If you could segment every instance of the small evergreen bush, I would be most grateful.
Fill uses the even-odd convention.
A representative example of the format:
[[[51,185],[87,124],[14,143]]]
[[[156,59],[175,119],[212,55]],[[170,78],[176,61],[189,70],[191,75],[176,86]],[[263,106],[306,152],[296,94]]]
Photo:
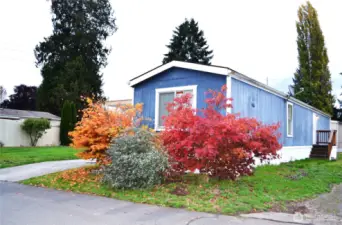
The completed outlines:
[[[76,108],[74,103],[68,100],[64,102],[61,115],[60,134],[60,139],[61,145],[65,145],[65,146],[69,145],[71,141],[68,134],[69,132],[74,130],[75,125],[77,121],[76,115],[77,116],[76,112]]]
[[[132,129],[124,133],[126,134],[117,138],[116,138],[108,151],[108,155],[111,160],[111,164],[105,166],[103,181],[111,187],[122,189],[129,189],[148,188],[154,186],[152,185],[160,184],[163,178],[163,173],[168,169],[168,158],[166,154],[156,142],[155,134],[143,129]]]
[[[29,135],[31,143],[32,146],[36,146],[36,145],[38,141],[46,132],[46,130],[51,128],[50,123],[51,122],[47,119],[41,118],[29,118],[25,120],[21,126],[22,130],[26,132]]]

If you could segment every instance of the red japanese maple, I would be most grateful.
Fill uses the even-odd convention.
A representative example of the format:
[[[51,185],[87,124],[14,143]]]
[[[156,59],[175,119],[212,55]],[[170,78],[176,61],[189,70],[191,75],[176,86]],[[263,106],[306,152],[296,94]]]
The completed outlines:
[[[253,171],[254,157],[259,157],[262,161],[278,158],[277,152],[281,147],[278,141],[280,134],[278,131],[279,124],[265,125],[253,118],[242,118],[237,114],[226,114],[225,109],[231,106],[232,99],[225,98],[225,85],[219,92],[211,90],[207,93],[208,98],[205,101],[207,105],[206,109],[196,110],[192,109],[190,102],[192,96],[188,94],[175,98],[173,102],[168,104],[167,108],[169,115],[164,117],[164,124],[165,130],[161,133],[161,137],[166,148],[171,158],[174,170],[178,172],[199,169],[202,173],[207,173],[211,176],[223,179],[234,179],[239,176],[246,175],[251,175]]]

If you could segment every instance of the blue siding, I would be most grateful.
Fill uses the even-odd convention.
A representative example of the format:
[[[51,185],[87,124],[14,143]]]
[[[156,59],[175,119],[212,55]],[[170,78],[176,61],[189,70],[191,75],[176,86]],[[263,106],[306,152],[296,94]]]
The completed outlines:
[[[177,68],[172,68],[138,84],[134,88],[134,103],[144,103],[143,116],[150,119],[149,126],[153,128],[154,127],[155,107],[155,89],[159,88],[176,87],[180,86],[197,85],[197,108],[202,108],[206,107],[204,102],[205,98],[205,93],[210,89],[216,90],[220,90],[222,86],[226,84],[226,77],[221,75],[217,75],[209,73],[183,69]]]
[[[329,130],[330,128],[330,118],[327,117],[319,114],[316,115],[319,116],[318,122],[317,125],[317,129],[320,130]]]
[[[280,123],[280,129],[281,137],[279,141],[285,146],[308,146],[312,144],[313,140],[313,111],[292,102],[293,106],[293,137],[287,137],[286,122],[286,104],[287,100],[283,98],[238,80],[232,78],[232,83],[233,113],[239,113],[243,117],[253,117],[266,124]],[[155,90],[158,88],[179,87],[180,86],[197,85],[197,108],[202,108],[206,107],[204,101],[206,97],[205,92],[209,89],[220,90],[222,85],[226,84],[226,77],[221,75],[178,68],[172,68],[140,83],[134,86],[134,103],[144,103],[143,117],[151,119],[147,123],[150,127],[154,128],[155,106]],[[330,117],[316,113],[319,118],[317,124],[317,129],[322,130],[326,130],[330,128]]]
[[[311,110],[305,108],[294,103],[293,104],[293,137],[287,137],[286,122],[287,118],[286,117],[286,108],[285,111],[285,117],[283,118],[285,126],[281,128],[282,132],[283,140],[283,145],[286,146],[307,146],[312,145],[313,141],[313,114]],[[285,109],[286,107],[286,102],[284,98]]]
[[[312,144],[313,140],[313,112],[309,109],[303,107],[293,102],[293,115],[294,113],[293,122],[293,128],[294,130],[293,137],[287,137],[286,119],[286,104],[287,100],[285,99],[263,90],[232,78],[233,113],[239,113],[243,117],[253,117],[261,121],[266,124],[280,123],[280,129],[281,135],[280,142],[285,146],[307,146]],[[329,129],[330,119],[331,118],[318,114],[319,118],[317,126],[317,129]]]
[[[267,124],[270,124],[279,122],[283,123],[286,116],[286,112],[285,109],[286,107],[284,99],[270,93],[257,88],[245,83],[232,78],[232,90],[233,106],[232,113],[239,113],[243,117],[253,117],[258,119]],[[283,127],[286,124],[281,124]]]

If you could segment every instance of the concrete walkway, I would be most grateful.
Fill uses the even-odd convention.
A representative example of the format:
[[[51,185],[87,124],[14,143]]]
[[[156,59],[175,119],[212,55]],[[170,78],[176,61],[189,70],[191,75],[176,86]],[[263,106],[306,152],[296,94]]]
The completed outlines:
[[[305,202],[305,206],[310,210],[310,214],[317,218],[317,217],[328,220],[334,220],[339,221],[339,224],[342,224],[342,184],[335,186],[330,193],[323,194],[318,197],[318,198]]]
[[[298,206],[304,206],[308,209],[308,213],[303,215],[298,213],[294,215],[293,214],[279,213],[270,212],[258,213],[246,214],[240,216],[247,218],[254,218],[271,220],[275,220],[279,222],[290,223],[294,222],[301,224],[312,224],[319,225],[323,224],[332,225],[342,225],[342,184],[336,185],[330,193],[323,194],[312,200],[307,201],[302,203],[298,203]]]
[[[90,165],[95,162],[84,160],[63,160],[61,161],[53,161],[37,163],[20,166],[7,168],[3,169],[0,169],[0,181],[10,181],[14,182],[27,179],[52,173],[69,169],[81,167],[86,165]]]
[[[210,224],[221,225],[284,225],[284,223],[266,220],[245,218],[194,212],[181,209],[175,209],[150,205],[137,204],[108,198],[86,195],[77,194],[49,189],[28,186],[7,182],[0,182],[0,225],[54,225],[58,224],[65,225],[73,225],[77,224],[86,225],[206,225]],[[287,225],[295,224],[297,223],[287,223]]]

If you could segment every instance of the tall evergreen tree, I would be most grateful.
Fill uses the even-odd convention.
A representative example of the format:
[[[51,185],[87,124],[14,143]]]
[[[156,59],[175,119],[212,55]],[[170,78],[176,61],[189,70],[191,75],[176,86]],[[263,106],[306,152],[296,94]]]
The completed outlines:
[[[300,6],[298,13],[299,20],[296,22],[298,36],[297,40],[298,56],[299,66],[294,76],[293,83],[294,81],[294,92],[299,94],[295,97],[311,105],[328,113],[332,114],[334,98],[332,92],[331,75],[328,66],[329,61],[326,48],[323,34],[319,24],[317,12],[309,1],[304,5]],[[298,93],[300,88],[304,88],[304,92]]]
[[[110,49],[104,46],[104,42],[116,29],[115,20],[109,0],[98,0],[94,1],[86,0],[52,0],[51,8],[53,28],[53,34],[35,47],[36,65],[42,67],[41,72],[43,81],[39,88],[38,95],[38,107],[43,110],[59,115],[64,101],[69,100],[76,103],[79,110],[82,105],[79,96],[93,96],[96,98],[102,98],[102,77],[100,70],[106,66],[108,53],[110,53]]]
[[[166,46],[170,49],[168,53],[164,55],[163,64],[170,62],[174,60],[210,65],[213,57],[213,51],[209,49],[207,42],[204,36],[204,32],[198,28],[198,23],[194,19],[188,20],[186,19],[182,24],[177,27],[175,31],[173,31],[173,36],[171,40],[169,45]]]

